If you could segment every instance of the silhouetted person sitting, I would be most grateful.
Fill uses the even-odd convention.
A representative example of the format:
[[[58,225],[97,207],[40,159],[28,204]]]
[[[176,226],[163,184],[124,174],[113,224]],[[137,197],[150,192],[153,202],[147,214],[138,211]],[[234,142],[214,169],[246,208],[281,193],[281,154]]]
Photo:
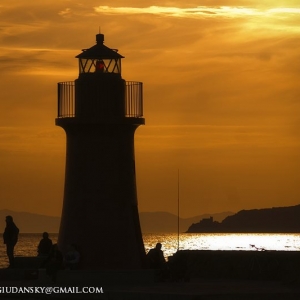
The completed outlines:
[[[19,229],[18,228],[13,221],[13,217],[11,216],[6,216],[6,225],[5,230],[3,234],[4,244],[6,244],[6,250],[9,261],[9,267],[12,268],[14,267],[14,248],[18,240]]]
[[[78,250],[76,245],[75,244],[71,244],[73,245],[70,245],[69,249],[64,258],[65,267],[71,270],[75,270],[78,269],[79,265],[80,258],[80,254]]]
[[[38,251],[38,256],[48,256],[52,247],[52,241],[53,240],[49,239],[49,234],[46,232],[43,233],[43,238],[41,239],[39,243],[37,253]]]
[[[58,248],[58,246],[57,244],[53,244],[48,257],[45,262],[44,265],[46,268],[46,273],[51,277],[53,282],[56,282],[57,272],[63,268],[63,256],[61,252]]]
[[[164,257],[163,252],[161,249],[162,248],[162,244],[161,243],[157,243],[155,248],[149,250],[147,256],[149,267],[153,269],[159,269],[163,268],[166,262]]]

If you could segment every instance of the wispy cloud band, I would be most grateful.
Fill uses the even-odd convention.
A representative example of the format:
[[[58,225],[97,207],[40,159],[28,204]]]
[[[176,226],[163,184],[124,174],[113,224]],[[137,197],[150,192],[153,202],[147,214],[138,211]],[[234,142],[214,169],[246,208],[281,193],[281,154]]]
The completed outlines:
[[[216,7],[200,6],[188,8],[171,7],[159,6],[151,6],[142,8],[138,7],[122,7],[102,6],[98,6],[93,8],[97,13],[116,14],[148,14],[161,15],[173,17],[187,17],[191,18],[208,17],[222,17],[233,18],[245,16],[259,16],[281,14],[300,14],[300,8],[287,7],[287,8],[281,7],[264,9],[260,9],[247,7],[242,7],[220,6]]]

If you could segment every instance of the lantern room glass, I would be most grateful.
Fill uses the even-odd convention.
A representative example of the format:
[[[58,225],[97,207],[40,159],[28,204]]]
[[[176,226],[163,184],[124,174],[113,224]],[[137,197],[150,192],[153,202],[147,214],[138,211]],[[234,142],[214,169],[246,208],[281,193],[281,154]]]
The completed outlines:
[[[83,58],[80,58],[79,61],[79,73],[112,73],[121,74],[121,58],[107,59],[88,58],[90,59]]]

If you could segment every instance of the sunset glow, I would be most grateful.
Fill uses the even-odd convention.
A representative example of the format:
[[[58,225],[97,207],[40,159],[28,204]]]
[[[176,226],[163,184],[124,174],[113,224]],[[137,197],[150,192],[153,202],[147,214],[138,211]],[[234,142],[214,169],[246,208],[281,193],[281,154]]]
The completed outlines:
[[[172,17],[177,17],[198,18],[205,17],[220,18],[218,17],[232,18],[244,16],[263,16],[279,14],[300,14],[300,8],[286,8],[282,7],[276,8],[261,9],[246,7],[235,7],[225,6],[213,7],[201,6],[186,8],[175,7],[159,6],[141,7],[143,8],[131,7],[119,7],[103,6],[95,7],[95,11],[102,14],[151,14],[167,16]]]
[[[95,43],[95,36],[99,31],[105,35],[105,45],[116,49],[126,58],[122,60],[122,78],[144,82],[144,113],[146,125],[138,128],[135,141],[137,185],[140,211],[166,211],[177,214],[177,170],[181,175],[181,215],[186,217],[207,213],[299,204],[300,194],[299,176],[300,162],[300,85],[300,5],[297,1],[217,0],[212,7],[210,1],[180,1],[162,3],[158,1],[117,0],[103,6],[97,0],[75,1],[66,0],[33,2],[14,0],[2,0],[0,7],[0,154],[0,208],[54,215],[60,215],[63,195],[65,156],[65,135],[62,129],[54,125],[57,109],[57,82],[72,81],[78,77],[78,62],[75,56]]]

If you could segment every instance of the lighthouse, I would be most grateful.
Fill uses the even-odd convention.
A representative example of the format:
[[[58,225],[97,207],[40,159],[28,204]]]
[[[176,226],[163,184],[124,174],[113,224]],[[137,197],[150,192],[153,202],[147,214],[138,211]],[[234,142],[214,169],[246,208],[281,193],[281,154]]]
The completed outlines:
[[[104,34],[96,34],[96,44],[76,56],[79,64],[79,77],[73,82],[58,82],[58,114],[55,121],[56,125],[62,127],[66,133],[66,155],[64,197],[62,213],[58,239],[58,246],[63,253],[67,253],[69,246],[75,244],[80,253],[80,267],[84,269],[140,269],[144,267],[145,259],[145,252],[139,220],[136,183],[134,144],[134,136],[136,128],[145,123],[143,116],[143,86],[141,82],[125,81],[121,75],[121,61],[124,57],[118,53],[117,49],[108,48],[104,43]]]

